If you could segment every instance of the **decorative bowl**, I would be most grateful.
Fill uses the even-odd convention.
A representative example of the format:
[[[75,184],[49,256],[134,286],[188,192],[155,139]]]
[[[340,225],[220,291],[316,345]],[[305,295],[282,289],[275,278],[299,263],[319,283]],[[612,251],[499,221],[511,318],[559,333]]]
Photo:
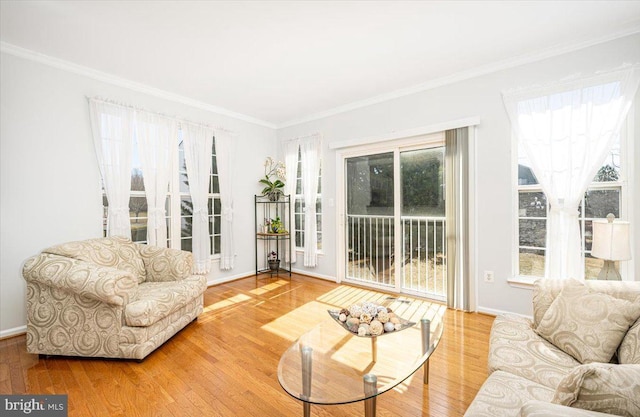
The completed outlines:
[[[340,313],[340,310],[329,309],[328,312],[331,317],[342,327],[348,332],[359,337],[372,338],[380,336],[384,336],[390,334],[396,333],[398,332],[414,326],[417,323],[411,322],[396,315],[400,325],[396,330],[392,331],[385,331],[379,335],[370,335],[372,334],[364,335],[360,335],[356,332],[351,331],[348,327],[345,322],[340,321],[339,317]]]

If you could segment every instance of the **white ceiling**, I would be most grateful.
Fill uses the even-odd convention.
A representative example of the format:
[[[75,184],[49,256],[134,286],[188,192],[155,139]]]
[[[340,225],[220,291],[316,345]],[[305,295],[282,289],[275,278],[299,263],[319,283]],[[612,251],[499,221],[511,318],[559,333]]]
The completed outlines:
[[[0,5],[0,39],[4,48],[15,46],[46,55],[263,121],[272,126],[282,126],[457,79],[530,61],[640,31],[640,1],[355,1],[258,1],[254,2],[168,1],[2,1]]]

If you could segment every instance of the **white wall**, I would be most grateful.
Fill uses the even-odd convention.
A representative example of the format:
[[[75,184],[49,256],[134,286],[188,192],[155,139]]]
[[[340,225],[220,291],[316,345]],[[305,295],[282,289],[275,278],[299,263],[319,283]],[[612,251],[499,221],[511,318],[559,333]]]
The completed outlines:
[[[199,122],[222,126],[237,132],[237,165],[233,176],[236,213],[234,231],[237,256],[235,269],[222,273],[215,262],[209,278],[210,283],[254,273],[253,234],[253,195],[260,191],[257,181],[262,175],[264,157],[275,154],[276,140],[275,130],[141,93],[2,52],[0,58],[0,210],[0,337],[22,331],[26,322],[25,283],[21,275],[21,268],[25,259],[52,245],[69,241],[102,236],[102,206],[99,173],[93,146],[86,96],[98,96]]]
[[[272,129],[134,91],[70,72],[2,53],[0,60],[0,337],[22,331],[26,322],[25,283],[21,276],[21,266],[25,259],[48,246],[63,242],[100,236],[102,232],[99,175],[93,149],[86,96],[99,96],[196,121],[224,126],[237,132],[237,165],[234,177],[235,207],[236,268],[223,274],[215,263],[209,283],[254,273],[253,195],[260,191],[256,180],[261,177],[265,156],[276,155],[276,132]],[[323,168],[323,252],[315,269],[296,268],[314,275],[336,277],[336,208],[329,203],[335,200],[336,179],[335,151],[329,150],[329,143],[362,138],[470,117],[479,117],[481,121],[477,131],[476,189],[477,277],[485,270],[494,270],[496,281],[492,285],[477,280],[479,310],[492,312],[505,311],[531,315],[531,290],[511,287],[506,280],[513,275],[512,242],[514,234],[511,154],[512,150],[510,127],[501,99],[501,92],[511,88],[556,80],[573,74],[611,68],[627,63],[640,62],[640,34],[572,53],[457,83],[280,130],[277,134],[279,141],[320,131],[324,135]],[[640,280],[640,228],[635,225],[640,219],[640,181],[635,181],[635,203],[630,205],[632,219],[635,277]],[[640,167],[640,97],[638,93],[635,110],[635,166]],[[636,168],[636,178],[640,177],[640,168]]]
[[[501,92],[508,89],[549,82],[573,75],[615,68],[623,64],[640,62],[640,35],[635,35],[604,44],[456,83],[279,130],[277,138],[281,141],[319,131],[324,135],[323,168],[323,248],[325,253],[316,269],[307,269],[299,265],[297,269],[324,276],[336,276],[336,233],[336,209],[328,206],[330,201],[336,201],[336,153],[328,148],[330,143],[354,140],[466,118],[479,117],[481,121],[477,129],[476,154],[476,268],[474,272],[478,296],[477,303],[479,311],[492,312],[505,311],[531,315],[531,290],[511,286],[507,281],[514,273],[512,244],[516,225],[512,209],[515,196],[513,192],[512,140],[508,117],[504,109]],[[635,222],[640,221],[640,181],[635,181],[635,203],[630,208]],[[640,94],[638,94],[635,118],[635,143],[640,135]],[[640,236],[639,227],[635,227],[634,241],[635,259],[639,259]],[[495,282],[490,284],[479,278],[485,270],[495,271]],[[640,166],[640,145],[636,145],[635,154],[636,167]],[[640,280],[639,261],[635,265],[635,277]],[[640,175],[637,168],[635,178]]]

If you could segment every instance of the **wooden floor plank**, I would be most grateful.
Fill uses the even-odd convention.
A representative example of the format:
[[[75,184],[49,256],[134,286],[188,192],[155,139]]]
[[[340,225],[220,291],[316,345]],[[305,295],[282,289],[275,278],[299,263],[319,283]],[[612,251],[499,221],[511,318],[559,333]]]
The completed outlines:
[[[346,307],[355,302],[366,300],[388,301],[389,294],[294,274],[291,280],[280,277],[256,279],[252,277],[210,287],[205,293],[204,311],[201,316],[140,363],[135,361],[82,358],[42,357],[26,353],[25,335],[0,340],[0,394],[69,394],[69,416],[162,416],[171,417],[194,416],[302,416],[302,404],[287,394],[278,383],[277,368],[280,357],[296,338],[326,317],[326,308]],[[430,360],[430,385],[422,384],[422,369],[396,388],[377,398],[377,415],[382,417],[401,416],[462,416],[487,376],[488,339],[493,317],[485,315],[446,310],[443,318],[444,338]],[[365,414],[362,402],[332,406],[311,405],[312,416],[350,417]],[[397,313],[403,317],[423,314],[426,309],[445,309],[442,305],[406,296],[398,298],[413,300],[412,304],[397,304]]]

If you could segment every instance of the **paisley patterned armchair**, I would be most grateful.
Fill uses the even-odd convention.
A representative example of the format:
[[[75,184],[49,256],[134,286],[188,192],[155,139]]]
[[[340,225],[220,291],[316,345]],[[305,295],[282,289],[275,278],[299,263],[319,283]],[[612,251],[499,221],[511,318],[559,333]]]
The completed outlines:
[[[203,294],[206,288],[205,276],[192,275],[192,253],[182,251],[136,244],[123,237],[109,237],[62,244],[47,249],[26,261],[22,272],[27,284],[27,350],[31,353],[54,355],[142,359],[195,319],[203,311]]]

